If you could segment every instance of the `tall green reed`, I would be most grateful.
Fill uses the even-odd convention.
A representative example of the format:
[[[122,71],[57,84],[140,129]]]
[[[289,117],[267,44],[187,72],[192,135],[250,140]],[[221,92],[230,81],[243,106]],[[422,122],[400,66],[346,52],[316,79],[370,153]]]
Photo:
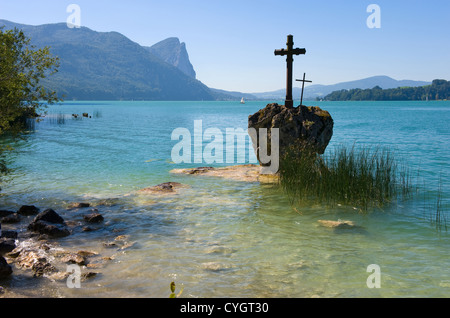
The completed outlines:
[[[280,183],[293,204],[300,203],[319,203],[333,206],[338,204],[354,206],[365,212],[372,207],[382,207],[401,196],[406,197],[412,192],[411,175],[406,165],[400,165],[390,149],[381,147],[357,146],[348,147],[341,145],[325,155],[319,155],[310,148],[306,147],[290,147],[282,156],[280,162]]]

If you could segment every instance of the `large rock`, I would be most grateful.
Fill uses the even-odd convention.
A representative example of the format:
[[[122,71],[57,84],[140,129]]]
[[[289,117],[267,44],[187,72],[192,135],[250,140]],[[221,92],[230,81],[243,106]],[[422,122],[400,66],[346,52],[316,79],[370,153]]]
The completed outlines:
[[[70,231],[66,228],[65,223],[63,218],[58,215],[53,209],[48,209],[36,216],[32,223],[29,224],[28,229],[34,232],[38,232],[38,233],[47,235],[52,238],[57,238],[64,237],[70,235]]]
[[[37,207],[33,206],[23,205],[25,206],[21,206],[17,213],[21,215],[27,216],[31,215],[35,215],[39,213],[39,209]]]
[[[4,255],[12,251],[16,248],[15,241],[14,239],[5,238],[1,238],[0,241],[0,256]]]
[[[70,235],[70,231],[65,227],[60,225],[50,224],[46,222],[40,221],[36,221],[38,222],[34,222],[29,225],[28,229],[34,232],[38,232],[38,233],[47,235],[51,238],[58,238],[65,237],[69,235]]]
[[[11,266],[7,263],[3,256],[0,256],[0,279],[3,279],[8,277],[12,274],[12,270]]]
[[[281,159],[290,147],[294,147],[298,149],[304,149],[305,147],[319,154],[323,154],[332,137],[334,122],[329,112],[325,111],[318,107],[311,107],[301,106],[294,108],[287,108],[283,105],[274,104],[268,104],[265,108],[250,116],[248,123],[249,128],[255,128],[257,132],[262,128],[268,128],[268,135],[267,144],[269,154],[271,150],[271,128],[279,128],[279,153]],[[258,140],[255,140],[252,135],[252,142],[255,147],[257,157],[260,162],[259,149],[260,145]]]
[[[94,211],[93,213],[86,215],[83,217],[86,222],[91,223],[99,223],[103,221],[104,219],[104,217],[99,213]]]
[[[35,217],[34,222],[41,221],[43,221],[56,224],[64,224],[64,219],[59,215],[52,209],[47,209]]]
[[[16,212],[5,210],[0,210],[0,218],[6,217],[11,215],[15,213]]]
[[[17,239],[18,237],[18,232],[10,230],[4,230],[2,232],[1,230],[0,240],[1,238],[12,239]]]
[[[13,213],[7,216],[1,217],[0,218],[0,223],[7,224],[19,223],[21,219],[20,215],[17,213]]]

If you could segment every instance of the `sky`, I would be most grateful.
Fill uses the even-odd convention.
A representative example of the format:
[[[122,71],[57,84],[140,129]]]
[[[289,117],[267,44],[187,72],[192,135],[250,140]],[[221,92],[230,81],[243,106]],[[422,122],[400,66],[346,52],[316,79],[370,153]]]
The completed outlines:
[[[295,47],[306,48],[306,55],[294,57],[294,78],[302,78],[304,72],[313,83],[326,85],[380,75],[386,75],[398,80],[414,80],[431,81],[438,78],[450,80],[450,0],[368,0],[225,0],[88,0],[0,0],[0,18],[18,23],[35,25],[66,22],[71,13],[66,10],[71,3],[80,6],[81,26],[100,32],[117,31],[141,45],[150,46],[169,37],[177,37],[185,43],[198,79],[209,87],[251,93],[272,91],[285,88],[286,62],[284,57],[274,56],[274,50],[286,47],[287,35],[293,34]],[[379,10],[367,10],[370,4],[375,4]]]

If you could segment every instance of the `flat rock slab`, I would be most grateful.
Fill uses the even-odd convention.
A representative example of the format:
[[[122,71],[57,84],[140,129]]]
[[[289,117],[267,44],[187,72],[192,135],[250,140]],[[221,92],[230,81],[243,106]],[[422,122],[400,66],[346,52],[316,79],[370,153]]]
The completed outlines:
[[[70,209],[74,209],[87,208],[91,206],[91,204],[86,202],[77,202],[69,204],[68,208]]]
[[[318,223],[322,226],[335,229],[349,229],[357,227],[353,221],[344,221],[338,220],[340,221],[324,220],[319,220]]]
[[[175,182],[167,182],[158,185],[146,188],[143,189],[138,191],[139,194],[155,194],[159,195],[176,194],[178,193],[180,189],[190,188],[188,187],[190,186]]]
[[[209,167],[205,167],[185,169],[174,169],[169,172],[176,174],[199,175],[215,177],[219,177],[239,181],[250,182],[273,183],[278,183],[278,175],[265,175],[261,174],[261,166],[257,165],[249,164],[247,165],[240,165],[224,167],[217,168]]]

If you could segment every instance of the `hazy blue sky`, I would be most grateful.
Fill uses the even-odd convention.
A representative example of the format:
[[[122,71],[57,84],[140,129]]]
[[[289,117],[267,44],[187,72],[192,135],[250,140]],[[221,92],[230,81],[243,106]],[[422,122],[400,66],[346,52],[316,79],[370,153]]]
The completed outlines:
[[[438,78],[450,80],[450,0],[432,0],[426,1],[406,0],[285,0],[166,0],[162,1],[134,0],[129,1],[117,0],[38,0],[0,0],[0,18],[20,23],[36,25],[48,23],[65,22],[70,14],[65,11],[69,4],[78,4],[81,9],[81,25],[97,31],[117,31],[142,45],[150,46],[168,37],[176,37],[185,42],[198,79],[210,87],[247,92],[259,92],[279,89],[285,87],[285,58],[274,56],[274,50],[285,47],[287,34],[294,35],[295,46],[307,48],[307,55],[294,58],[294,77],[301,78],[304,71],[315,84],[329,84],[379,75],[387,75],[396,79],[431,80]],[[366,21],[370,14],[366,11],[369,4],[377,4],[381,9],[381,28],[368,28]]]

